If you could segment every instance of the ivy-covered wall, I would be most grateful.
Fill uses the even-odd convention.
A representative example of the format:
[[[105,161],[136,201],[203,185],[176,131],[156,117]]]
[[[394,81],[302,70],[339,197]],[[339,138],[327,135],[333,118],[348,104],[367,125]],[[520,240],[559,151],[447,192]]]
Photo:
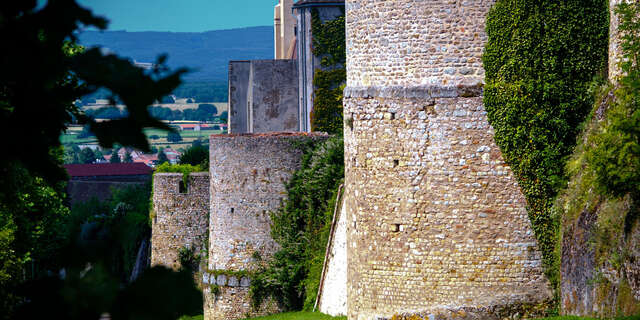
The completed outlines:
[[[593,98],[588,88],[594,78],[606,72],[608,41],[608,4],[606,0],[528,1],[498,0],[490,12],[487,21],[488,41],[483,59],[486,76],[484,102],[489,121],[495,130],[495,139],[508,163],[516,175],[520,186],[527,199],[528,211],[547,269],[547,275],[556,287],[558,283],[558,253],[559,221],[553,210],[554,199],[566,183],[565,162],[574,147],[583,122],[591,109]]]
[[[320,131],[334,134],[341,133],[343,121],[342,112],[342,96],[346,79],[346,56],[345,33],[345,18],[344,13],[335,19],[323,22],[317,9],[313,9],[311,23],[313,42],[313,52],[315,56],[320,57],[321,68],[315,70],[313,83],[314,87],[314,100],[311,121],[312,131]]]
[[[640,70],[637,63],[640,56],[640,46],[637,41],[640,37],[640,3],[636,2],[615,6],[622,1],[613,0],[611,8],[615,11],[611,20],[619,22],[612,26],[612,39],[617,45],[611,47],[610,60],[622,62],[609,70],[615,70],[609,78],[613,83],[603,83],[597,88],[595,104],[579,143],[567,166],[570,179],[567,189],[561,193],[556,206],[562,217],[562,233],[561,304],[563,313],[602,317],[614,317],[640,313],[640,220],[639,200],[640,196]]]

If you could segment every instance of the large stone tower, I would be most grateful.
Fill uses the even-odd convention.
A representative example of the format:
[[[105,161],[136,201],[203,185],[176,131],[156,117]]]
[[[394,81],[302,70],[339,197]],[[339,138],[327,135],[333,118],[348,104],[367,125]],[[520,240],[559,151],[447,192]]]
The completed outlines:
[[[465,318],[477,315],[484,319],[496,318],[518,309],[513,306],[545,301],[551,297],[549,286],[543,274],[540,255],[525,207],[525,200],[510,169],[504,162],[487,119],[482,100],[484,73],[481,58],[486,38],[485,19],[493,0],[444,0],[414,1],[347,0],[346,4],[347,18],[347,86],[344,97],[346,184],[346,202],[348,225],[348,315],[350,320],[388,318],[396,314],[420,314],[430,319],[436,316]]]

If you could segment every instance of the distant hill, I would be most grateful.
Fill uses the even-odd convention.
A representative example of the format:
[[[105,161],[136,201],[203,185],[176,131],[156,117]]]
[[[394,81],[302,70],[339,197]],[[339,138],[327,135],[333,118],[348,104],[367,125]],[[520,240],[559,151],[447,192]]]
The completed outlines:
[[[167,63],[171,68],[188,67],[196,70],[186,75],[184,79],[189,82],[216,81],[226,81],[228,72],[228,60],[272,59],[274,54],[273,41],[273,27],[269,26],[237,29],[209,31],[200,33],[168,32],[85,31],[79,37],[80,43],[85,46],[101,46],[122,56],[131,58],[139,62],[154,62],[159,54],[165,53],[169,55]]]

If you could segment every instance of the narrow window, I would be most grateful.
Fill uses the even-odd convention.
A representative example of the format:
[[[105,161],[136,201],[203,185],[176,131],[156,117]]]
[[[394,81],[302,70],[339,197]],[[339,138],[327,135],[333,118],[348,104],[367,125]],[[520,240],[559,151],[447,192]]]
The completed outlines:
[[[396,118],[396,114],[395,112],[391,112],[390,115],[390,120],[394,120]]]
[[[398,166],[399,164],[399,160],[395,159],[397,160],[393,160],[393,166],[394,168]]]
[[[235,213],[234,212],[234,208],[231,208],[230,211],[231,214]]]

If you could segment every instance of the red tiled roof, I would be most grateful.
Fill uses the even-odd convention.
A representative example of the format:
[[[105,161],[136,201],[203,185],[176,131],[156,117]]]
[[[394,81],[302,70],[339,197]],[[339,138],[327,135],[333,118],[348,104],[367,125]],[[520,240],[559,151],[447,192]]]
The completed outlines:
[[[102,176],[141,175],[150,175],[153,171],[150,167],[143,163],[105,163],[103,164],[69,164],[64,166],[68,173],[72,177]]]

